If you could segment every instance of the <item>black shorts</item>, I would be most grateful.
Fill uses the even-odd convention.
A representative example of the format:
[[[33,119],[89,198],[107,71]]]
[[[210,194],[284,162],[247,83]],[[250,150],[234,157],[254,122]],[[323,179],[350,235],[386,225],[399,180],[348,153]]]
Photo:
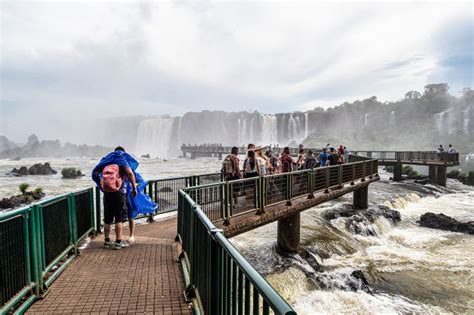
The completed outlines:
[[[127,198],[127,193],[117,192],[109,193],[105,192],[104,195],[104,223],[106,224],[119,223],[127,221],[128,217]]]

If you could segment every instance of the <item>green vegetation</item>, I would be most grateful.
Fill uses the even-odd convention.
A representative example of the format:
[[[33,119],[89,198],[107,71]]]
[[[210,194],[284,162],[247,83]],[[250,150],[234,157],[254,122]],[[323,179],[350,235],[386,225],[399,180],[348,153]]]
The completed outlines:
[[[43,194],[43,189],[40,187],[39,187],[35,189],[34,192],[34,193],[39,194]]]
[[[67,178],[67,179],[80,177],[83,176],[81,170],[71,167],[69,168],[63,168],[61,171],[63,178]]]
[[[28,183],[20,183],[22,184],[18,184],[20,185],[18,186],[22,194],[25,194],[27,190],[30,186]]]
[[[459,169],[454,169],[450,171],[447,175],[448,178],[453,178],[466,177],[466,174],[461,172],[461,170]]]
[[[421,175],[418,172],[414,171],[412,167],[407,165],[402,167],[402,173],[408,176],[409,177],[416,177]]]

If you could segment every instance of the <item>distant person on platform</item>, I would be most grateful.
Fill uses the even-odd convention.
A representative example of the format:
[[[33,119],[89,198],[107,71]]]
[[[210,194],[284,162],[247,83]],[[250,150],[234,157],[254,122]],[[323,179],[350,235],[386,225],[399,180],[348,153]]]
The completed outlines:
[[[281,167],[281,172],[284,173],[292,172],[294,169],[294,165],[296,164],[291,156],[290,149],[289,147],[284,147],[284,149],[282,155],[280,159]]]
[[[448,150],[448,154],[456,153],[457,152],[456,149],[451,145],[453,144],[449,144]]]
[[[266,153],[267,158],[269,163],[268,164],[268,174],[276,174],[278,171],[278,158],[274,155],[272,150],[268,150]]]
[[[224,160],[222,164],[222,168],[221,171],[224,181],[236,180],[242,178],[242,176],[240,170],[240,161],[238,157],[238,148],[236,147],[232,147],[231,152]]]
[[[331,148],[330,151],[329,158],[328,156],[329,165],[331,166],[339,164],[339,157],[337,153],[334,148]]]
[[[129,239],[130,244],[134,242],[134,228],[135,224],[134,219],[139,213],[144,214],[148,214],[152,213],[156,210],[157,206],[143,191],[147,183],[136,170],[139,164],[135,159],[125,152],[124,148],[119,146],[112,152],[102,158],[96,167],[92,170],[92,178],[104,194],[104,248],[122,249],[130,245],[122,240],[123,222],[129,221],[130,234]],[[110,236],[111,225],[115,222],[115,234],[116,238],[115,243],[111,243]]]
[[[318,157],[318,161],[320,162],[320,167],[324,167],[324,166],[328,165],[329,154],[327,152],[326,148],[323,148],[321,151],[321,152]]]
[[[438,159],[441,160],[442,160],[443,152],[444,154],[444,149],[442,145],[440,144],[438,148],[437,147],[437,151]]]
[[[305,169],[312,169],[317,167],[318,163],[316,158],[315,158],[312,150],[308,150],[308,153],[305,159]]]
[[[299,151],[299,152],[296,163],[297,169],[300,170],[304,169],[305,161],[305,157],[306,159],[304,152],[304,148],[301,148]],[[302,146],[301,144],[300,147]]]

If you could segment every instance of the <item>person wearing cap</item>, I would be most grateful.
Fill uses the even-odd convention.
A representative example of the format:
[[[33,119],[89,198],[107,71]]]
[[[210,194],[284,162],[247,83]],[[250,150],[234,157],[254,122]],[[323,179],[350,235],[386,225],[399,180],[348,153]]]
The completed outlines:
[[[268,174],[273,174],[277,173],[278,169],[278,159],[277,157],[273,155],[273,151],[272,150],[268,150],[267,152],[266,150],[266,154],[268,162]]]

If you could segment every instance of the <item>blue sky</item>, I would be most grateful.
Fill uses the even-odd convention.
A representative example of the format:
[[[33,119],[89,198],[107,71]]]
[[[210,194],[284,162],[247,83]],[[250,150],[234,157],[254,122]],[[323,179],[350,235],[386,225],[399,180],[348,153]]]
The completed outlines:
[[[21,142],[31,131],[48,138],[76,139],[70,136],[79,130],[67,128],[80,120],[82,126],[98,117],[133,115],[181,115],[187,111],[214,110],[256,110],[269,113],[311,109],[318,106],[326,107],[375,95],[382,100],[397,100],[408,90],[422,90],[427,83],[447,82],[451,87],[451,93],[457,96],[462,87],[473,86],[474,16],[472,3],[429,3],[425,2],[373,3],[344,2],[335,4],[316,2],[144,2],[120,1],[38,2],[2,1],[0,5],[1,40],[0,79],[0,133]]]

